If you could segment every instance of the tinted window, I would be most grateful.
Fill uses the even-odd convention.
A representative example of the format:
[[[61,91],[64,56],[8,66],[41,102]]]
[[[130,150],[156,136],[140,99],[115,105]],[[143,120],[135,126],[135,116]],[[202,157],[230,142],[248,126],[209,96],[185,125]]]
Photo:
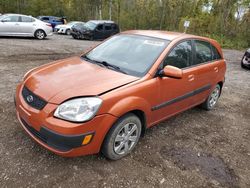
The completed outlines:
[[[213,60],[223,59],[221,57],[221,56],[216,48],[212,45],[211,44],[213,55],[212,61]]]
[[[97,30],[103,30],[103,25],[102,24],[97,26]]]
[[[105,25],[105,30],[111,30],[111,28],[112,30],[111,25]]]
[[[45,21],[49,21],[49,18],[48,17],[44,17],[40,20]]]
[[[123,71],[131,75],[136,76],[141,76],[145,75],[150,67],[154,64],[156,60],[169,43],[169,41],[160,39],[143,36],[137,35],[123,35],[115,36],[106,41],[98,46],[92,50],[87,54],[87,58],[101,62],[107,62],[118,67]]]
[[[211,47],[210,43],[203,41],[195,41],[196,58],[196,61],[193,62],[193,64],[199,64],[211,61],[212,59],[212,54]]]
[[[170,65],[175,67],[182,68],[188,67],[191,63],[192,59],[192,50],[191,41],[186,41],[177,45],[171,52],[164,61],[164,68],[166,65]]]
[[[35,20],[33,18],[25,16],[22,16],[21,18],[22,22],[33,22]]]

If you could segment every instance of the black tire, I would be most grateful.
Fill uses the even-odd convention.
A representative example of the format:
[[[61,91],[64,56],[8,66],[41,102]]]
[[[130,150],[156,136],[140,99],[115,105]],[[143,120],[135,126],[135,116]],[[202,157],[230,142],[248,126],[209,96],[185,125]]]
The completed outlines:
[[[213,89],[204,103],[202,103],[201,107],[206,110],[209,111],[213,109],[216,105],[220,96],[221,90],[221,88],[219,84],[217,84]],[[212,101],[211,101],[214,94],[215,97],[215,93],[216,95],[216,101],[214,97],[214,100]]]
[[[65,32],[66,35],[70,35],[71,33],[70,29],[67,29]]]
[[[102,146],[102,152],[106,158],[110,159],[111,160],[117,160],[122,158],[129,154],[134,148],[137,144],[139,140],[141,133],[142,125],[140,119],[135,115],[131,113],[129,113],[124,116],[121,117],[111,128],[106,136]],[[123,138],[124,136],[124,140],[114,141],[117,139]],[[126,127],[128,127],[127,135],[125,132]],[[132,137],[134,141],[130,141],[129,138]],[[135,125],[137,129],[136,128],[133,132],[133,129]],[[124,148],[124,153],[122,153],[122,148]],[[125,152],[126,148],[128,148],[129,149]],[[115,152],[116,149],[114,148],[119,148]],[[119,155],[118,151],[119,149],[120,153]],[[121,133],[123,133],[122,136],[121,135],[120,137]],[[124,129],[124,134],[123,132]]]
[[[35,31],[34,35],[36,39],[43,40],[46,36],[46,34],[43,30],[39,29]]]

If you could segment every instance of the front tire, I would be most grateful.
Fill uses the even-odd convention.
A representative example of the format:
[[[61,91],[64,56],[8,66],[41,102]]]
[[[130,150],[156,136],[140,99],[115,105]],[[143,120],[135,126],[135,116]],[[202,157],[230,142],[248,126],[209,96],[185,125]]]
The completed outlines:
[[[203,109],[207,110],[208,111],[213,109],[217,103],[220,96],[221,90],[221,88],[219,84],[217,84],[208,97],[205,102],[201,105]]]
[[[102,148],[102,152],[106,158],[113,160],[117,160],[122,158],[129,154],[134,148],[137,144],[139,140],[141,133],[142,125],[140,119],[135,115],[131,113],[128,114],[122,117],[115,123],[106,136]]]
[[[42,30],[40,29],[36,31],[34,35],[36,39],[42,40],[43,39],[46,37],[46,33]]]

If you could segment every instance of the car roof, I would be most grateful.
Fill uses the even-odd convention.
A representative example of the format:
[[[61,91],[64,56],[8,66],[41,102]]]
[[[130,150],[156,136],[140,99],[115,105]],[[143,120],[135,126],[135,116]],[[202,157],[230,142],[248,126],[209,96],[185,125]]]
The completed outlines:
[[[163,39],[171,41],[178,38],[197,38],[201,39],[208,40],[208,38],[192,35],[184,33],[174,32],[167,31],[155,30],[129,30],[131,31],[126,31],[121,33],[129,34],[140,35],[152,37]]]
[[[22,16],[33,17],[31,15],[17,14],[12,13],[8,13],[3,15],[10,16]]]
[[[114,23],[114,21],[108,20],[89,20],[89,22],[92,22],[96,24],[108,23],[112,24],[110,23]]]

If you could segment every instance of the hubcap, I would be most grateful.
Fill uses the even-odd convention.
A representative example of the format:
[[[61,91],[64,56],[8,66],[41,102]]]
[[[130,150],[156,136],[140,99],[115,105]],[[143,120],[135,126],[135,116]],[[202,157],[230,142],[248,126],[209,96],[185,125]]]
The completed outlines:
[[[39,39],[43,39],[44,37],[44,33],[42,31],[38,31],[37,34],[37,38]]]
[[[135,123],[128,123],[120,129],[115,139],[114,146],[114,150],[116,154],[121,155],[128,153],[133,147],[135,144],[137,140],[139,134],[137,126]]]
[[[219,97],[220,90],[217,86],[213,91],[210,97],[209,104],[211,108],[216,104]]]

